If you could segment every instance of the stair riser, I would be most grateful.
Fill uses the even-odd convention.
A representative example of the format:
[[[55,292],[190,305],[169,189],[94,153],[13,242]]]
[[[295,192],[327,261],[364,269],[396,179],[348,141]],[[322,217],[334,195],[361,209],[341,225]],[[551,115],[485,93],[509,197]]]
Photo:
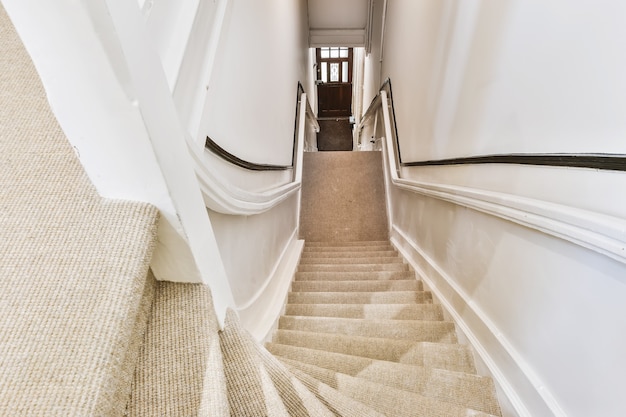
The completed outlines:
[[[383,246],[390,247],[389,241],[362,241],[340,242],[314,242],[307,240],[304,248],[323,247],[362,247]]]
[[[387,321],[365,320],[332,318],[304,317],[282,316],[279,321],[279,329],[324,333],[334,333],[351,336],[368,337],[379,337],[396,340],[400,339],[421,342],[450,343],[456,343],[457,340],[453,323],[445,322],[409,321]]]
[[[372,292],[332,293],[310,292],[297,293],[293,292],[288,294],[288,303],[293,304],[408,304],[412,303],[423,304],[428,304],[432,303],[432,294],[429,292],[404,291],[406,292]]]
[[[395,263],[402,264],[403,262],[402,258],[394,257],[370,258],[342,258],[333,257],[329,258],[304,258],[300,260],[300,265],[309,264],[322,264],[320,265],[329,264],[390,264]]]
[[[309,272],[297,272],[295,278],[296,281],[314,281],[319,280],[326,281],[337,280],[335,281],[372,280],[398,280],[415,279],[415,271],[385,271],[363,272],[329,272],[311,271]]]
[[[398,257],[398,253],[395,251],[341,251],[315,252],[306,251],[302,253],[302,259],[317,258],[373,258],[394,257]]]
[[[439,321],[443,320],[443,314],[441,306],[432,304],[413,305],[409,304],[399,304],[395,305],[383,304],[378,305],[374,304],[357,304],[353,305],[339,304],[318,305],[302,304],[287,304],[285,315],[298,316],[333,317],[363,319],[415,320],[420,320]]]
[[[303,253],[331,252],[354,252],[377,251],[392,251],[395,249],[387,243],[386,245],[368,246],[338,246],[334,247],[330,246],[322,246],[316,247],[304,246]]]
[[[292,292],[370,292],[393,291],[422,291],[422,281],[412,280],[398,280],[376,281],[371,280],[369,281],[297,281],[292,283]]]
[[[355,265],[345,264],[347,265],[338,264],[334,265],[330,264],[315,264],[311,265],[305,264],[301,264],[298,268],[298,272],[366,272],[389,271],[409,271],[409,268],[407,264],[399,263],[394,263],[390,264],[359,264]]]

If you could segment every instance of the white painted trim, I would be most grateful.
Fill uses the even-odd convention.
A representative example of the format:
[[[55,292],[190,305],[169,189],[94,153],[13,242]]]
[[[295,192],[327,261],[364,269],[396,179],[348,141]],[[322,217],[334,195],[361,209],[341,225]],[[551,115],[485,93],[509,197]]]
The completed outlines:
[[[626,263],[626,220],[594,212],[529,198],[504,193],[488,191],[466,187],[453,186],[400,179],[393,182],[399,188],[466,207],[522,225],[563,239],[605,255],[622,263]]]
[[[236,308],[243,326],[259,341],[264,341],[273,330],[284,308],[287,295],[291,287],[291,283],[296,272],[304,245],[304,240],[298,240],[296,228],[273,270],[258,291],[245,303]]]
[[[397,227],[393,226],[391,236],[391,242],[421,277],[451,316],[490,371],[520,417],[533,417],[539,415],[550,415],[566,417],[555,398],[550,395],[539,378],[510,343],[484,313],[478,308],[469,295],[464,292],[445,271],[412,240]],[[532,392],[534,398],[521,398],[519,393],[522,389],[525,393]],[[505,376],[504,367],[509,371]],[[456,306],[454,302],[462,304]],[[517,383],[511,382],[514,378]]]

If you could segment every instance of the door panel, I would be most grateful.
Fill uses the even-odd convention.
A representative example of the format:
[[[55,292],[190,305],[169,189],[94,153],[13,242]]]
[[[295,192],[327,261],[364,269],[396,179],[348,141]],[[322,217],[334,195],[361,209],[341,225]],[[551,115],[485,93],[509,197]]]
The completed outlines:
[[[328,83],[318,85],[318,104],[319,108],[318,115],[320,117],[351,117],[352,91],[352,83]]]
[[[318,88],[318,116],[322,118],[327,117],[339,117],[346,118],[351,116],[352,92],[352,58],[353,52],[352,48],[344,47],[324,47],[326,48],[316,48]]]

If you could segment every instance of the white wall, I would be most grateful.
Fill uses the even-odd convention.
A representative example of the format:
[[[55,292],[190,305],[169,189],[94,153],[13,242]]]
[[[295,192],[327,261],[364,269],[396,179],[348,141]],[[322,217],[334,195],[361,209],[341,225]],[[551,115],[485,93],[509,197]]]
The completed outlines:
[[[209,211],[209,213],[232,288],[236,307],[241,308],[252,302],[255,297],[264,287],[279,262],[286,247],[296,238],[295,234],[298,220],[298,200],[296,194],[270,211],[252,216],[235,216]]]
[[[505,413],[525,415],[615,416],[624,414],[622,375],[626,372],[626,284],[626,198],[621,191],[626,187],[626,175],[621,172],[509,165],[483,165],[477,166],[402,168],[402,176],[413,186],[392,191],[393,239],[433,285],[510,396],[511,406]],[[490,0],[480,2],[388,0],[381,79],[391,77],[403,161],[501,153],[544,152],[626,153],[626,118],[626,54],[622,40],[626,35],[626,27],[621,22],[626,6],[618,2]]]
[[[253,162],[285,165],[291,163],[297,86],[299,80],[306,86],[308,74],[307,8],[305,0],[293,1],[276,0],[268,1],[241,0],[230,2],[225,17],[221,40],[215,60],[217,64],[213,70],[209,85],[197,139],[202,144],[206,135],[228,151],[245,160]]]

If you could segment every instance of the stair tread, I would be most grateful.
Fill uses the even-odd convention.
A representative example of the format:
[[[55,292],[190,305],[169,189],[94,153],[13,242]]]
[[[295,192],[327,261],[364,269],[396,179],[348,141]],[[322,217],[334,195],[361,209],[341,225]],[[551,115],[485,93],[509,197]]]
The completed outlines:
[[[362,403],[344,394],[332,387],[316,379],[305,373],[293,368],[289,368],[290,372],[303,383],[304,386],[308,389],[330,410],[337,416],[342,417],[387,417],[382,414]]]
[[[302,259],[311,258],[342,258],[346,257],[367,258],[397,257],[399,256],[397,251],[393,250],[378,250],[376,251],[367,250],[363,251],[303,251],[302,255]]]
[[[458,344],[444,344],[429,342],[420,342],[373,337],[350,336],[330,333],[320,333],[303,331],[278,329],[274,334],[273,343],[277,343],[352,355],[375,359],[407,364],[419,365],[432,368],[445,369],[476,374],[472,354],[467,346]]]
[[[298,267],[298,272],[313,272],[317,271],[322,272],[363,272],[386,271],[409,271],[410,269],[408,265],[403,263],[377,264],[378,263],[368,264],[361,264],[300,264]]]
[[[385,257],[318,257],[303,257],[300,261],[300,265],[358,265],[385,264],[404,264],[403,259],[396,256],[394,257],[387,256]]]
[[[295,281],[336,280],[394,280],[398,279],[402,280],[407,279],[415,279],[415,271],[355,271],[351,272],[315,271],[302,271],[300,272],[296,272]]]
[[[465,416],[469,415],[478,416],[491,416],[489,414],[444,402],[404,390],[395,388],[349,375],[335,372],[312,365],[287,359],[281,359],[290,368],[297,369],[355,399],[376,410],[388,416],[411,417],[416,415],[437,416]]]
[[[305,247],[340,247],[363,246],[390,246],[390,242],[388,240],[374,241],[318,241],[314,241],[307,240],[305,243]]]
[[[355,280],[311,281],[297,281],[292,283],[292,292],[371,292],[394,291],[421,291],[423,287],[422,282],[415,279],[407,280],[369,280],[359,281]]]
[[[288,295],[288,303],[301,304],[344,304],[396,304],[419,303],[432,303],[432,294],[427,291],[397,291],[375,292],[290,292]]]
[[[267,343],[267,349],[278,357],[305,363],[345,374],[413,392],[442,401],[492,414],[500,414],[493,382],[491,378],[459,372],[371,359],[350,355],[286,345]]]
[[[227,311],[224,328],[219,334],[220,342],[224,363],[229,402],[232,415],[247,415],[251,416],[264,415],[271,417],[287,417],[293,415],[308,415],[309,409],[316,410],[316,415],[327,416],[332,415],[328,409],[322,404],[313,400],[304,393],[304,399],[291,374],[279,361],[257,342],[252,337],[241,325],[237,316],[232,310]]]
[[[285,315],[296,316],[336,317],[357,318],[391,319],[400,320],[419,320],[423,319],[432,320],[443,320],[443,313],[440,305],[432,304],[286,304]]]
[[[335,333],[365,337],[381,337],[389,339],[403,339],[415,341],[425,341],[441,343],[457,343],[454,323],[441,321],[391,320],[324,317],[294,316],[284,316],[279,319],[279,329],[290,330],[310,331],[320,333]]]
[[[378,251],[391,251],[396,249],[389,244],[384,245],[372,246],[340,246],[330,247],[332,246],[322,247],[323,246],[315,247],[305,246],[303,249],[303,253],[309,253],[326,252],[330,251],[339,253],[340,252],[355,252]]]

